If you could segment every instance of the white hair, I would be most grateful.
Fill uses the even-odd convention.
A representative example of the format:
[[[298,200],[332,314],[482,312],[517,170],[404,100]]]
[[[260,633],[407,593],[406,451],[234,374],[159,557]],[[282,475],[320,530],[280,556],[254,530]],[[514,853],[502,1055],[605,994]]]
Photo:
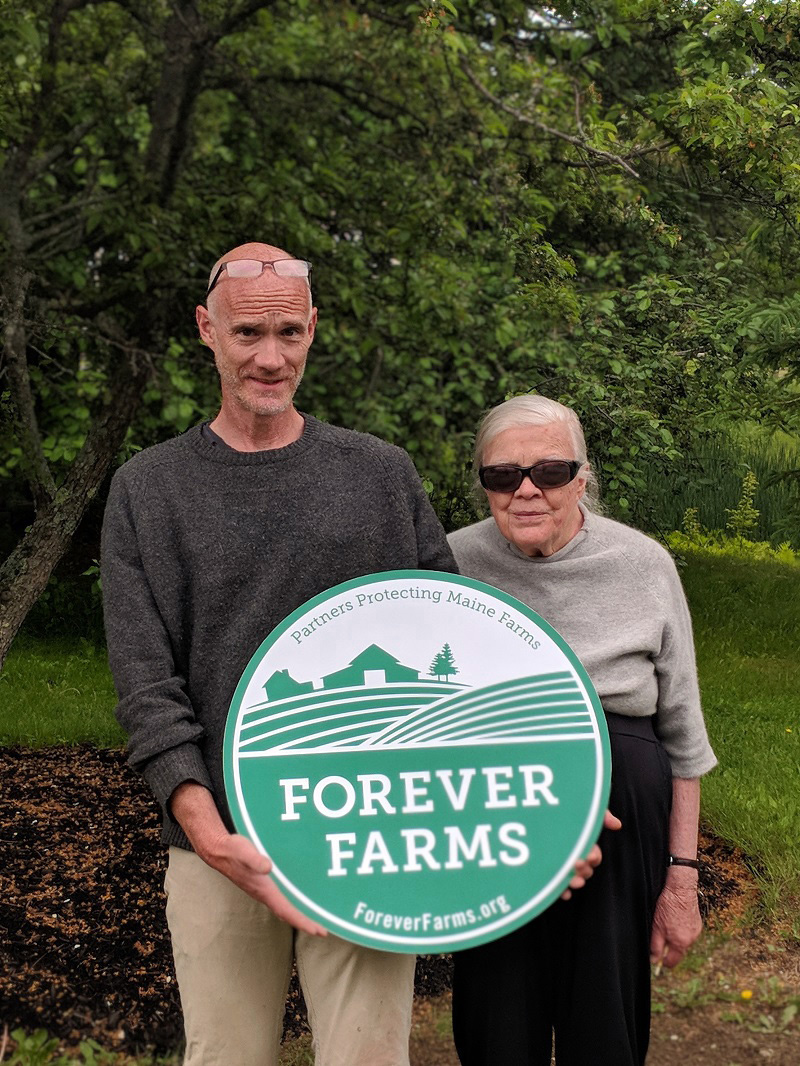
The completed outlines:
[[[476,437],[474,451],[474,466],[476,473],[483,462],[483,458],[490,443],[500,434],[508,429],[560,424],[568,431],[573,447],[573,458],[588,463],[584,433],[576,413],[571,408],[539,394],[526,394],[509,399],[488,411],[481,420]],[[586,490],[582,501],[588,509],[596,511],[600,509],[598,482],[593,469],[579,473],[586,483]]]

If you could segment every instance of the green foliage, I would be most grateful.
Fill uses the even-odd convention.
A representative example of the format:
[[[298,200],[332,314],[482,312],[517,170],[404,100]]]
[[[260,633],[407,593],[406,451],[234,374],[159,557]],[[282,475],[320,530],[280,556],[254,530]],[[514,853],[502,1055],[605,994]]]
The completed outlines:
[[[11,1035],[17,1046],[10,1059],[10,1066],[41,1066],[52,1061],[53,1054],[58,1046],[58,1040],[49,1037],[45,1030],[39,1029],[30,1034],[26,1034],[23,1030],[15,1030]]]
[[[688,550],[701,549],[711,555],[764,562],[775,562],[789,566],[800,565],[800,552],[795,551],[787,542],[774,548],[769,542],[747,540],[741,536],[729,537],[719,531],[694,530],[684,533],[676,532],[668,534],[666,539],[671,549],[680,556]]]
[[[488,49],[483,75],[502,87],[532,125],[508,121],[508,135],[541,154],[535,180],[547,184],[550,202],[561,206],[546,219],[545,236],[574,262],[573,315],[556,314],[551,322],[531,322],[537,362],[511,388],[534,387],[577,406],[587,424],[588,437],[614,511],[640,521],[647,512],[647,475],[663,480],[683,454],[695,452],[702,433],[749,412],[785,414],[779,381],[761,373],[757,364],[785,365],[796,323],[794,273],[775,271],[776,226],[757,222],[752,211],[778,215],[797,194],[796,85],[769,72],[773,61],[783,71],[793,62],[793,37],[779,38],[789,12],[769,4],[755,4],[744,22],[738,5],[634,4],[593,4],[580,37],[571,35],[567,16],[538,16],[530,54],[503,62]],[[543,127],[562,130],[567,106],[582,114],[584,153],[551,142],[547,152]],[[637,167],[640,179],[632,183],[597,152],[612,151]],[[781,308],[768,331],[758,311],[768,302]],[[772,153],[771,128],[790,155]],[[785,181],[771,168],[787,166]],[[786,296],[772,299],[776,283]],[[591,179],[603,188],[595,197]]]
[[[718,972],[712,976],[706,969],[698,975],[687,976],[683,966],[666,985],[661,982],[654,984],[654,1013],[663,1013],[668,1005],[682,1011],[702,1009],[712,1004],[737,1004],[741,1009],[731,1009],[721,1012],[722,1020],[743,1026],[752,1032],[773,1033],[784,1032],[792,1026],[796,1018],[800,999],[775,978],[759,978],[751,982],[754,988],[744,988],[727,974]],[[702,963],[695,951],[688,962]]]
[[[788,1003],[778,1014],[761,1012],[752,1020],[748,1019],[743,1022],[751,1032],[771,1034],[778,1034],[783,1033],[793,1026],[800,1006],[800,1002],[796,997],[793,1002]]]
[[[720,763],[703,781],[703,817],[716,833],[740,846],[755,863],[754,871],[761,884],[766,912],[793,919],[800,894],[800,796],[796,786],[800,752],[800,699],[797,688],[797,648],[800,637],[800,573],[796,561],[789,565],[774,558],[760,560],[752,556],[746,542],[730,537],[727,552],[699,548],[670,538],[671,546],[683,555],[682,577],[692,613],[702,700],[710,739]]]
[[[323,322],[307,385],[308,407],[398,439],[410,439],[426,472],[448,479],[477,413],[512,389],[535,384],[559,390],[620,432],[601,446],[613,495],[635,492],[641,452],[669,455],[680,419],[695,394],[723,398],[742,384],[744,347],[734,336],[745,274],[752,283],[752,263],[733,255],[753,246],[752,212],[728,203],[723,245],[717,199],[735,168],[744,138],[773,146],[776,124],[782,138],[779,164],[762,149],[755,172],[788,203],[795,187],[791,89],[777,87],[770,70],[752,69],[758,14],[744,24],[730,3],[688,13],[681,5],[664,5],[651,29],[636,17],[653,6],[605,4],[566,23],[517,4],[398,7],[406,32],[343,2],[297,13],[279,4],[220,41],[220,69],[209,68],[174,192],[167,207],[143,204],[149,189],[144,157],[153,120],[141,94],[157,75],[160,56],[150,45],[164,35],[168,10],[149,9],[145,28],[114,3],[67,18],[50,138],[90,117],[93,129],[27,192],[31,217],[75,205],[84,229],[84,244],[38,265],[42,286],[79,308],[100,293],[131,304],[173,277],[179,284],[164,357],[158,359],[137,435],[144,441],[182,428],[213,407],[213,376],[193,337],[188,308],[202,292],[202,275],[221,247],[248,233],[269,233],[314,259]],[[50,333],[37,331],[50,357],[34,364],[46,451],[55,466],[69,462],[87,429],[92,400],[110,379],[92,351],[99,340],[58,308]],[[541,122],[573,134],[577,107],[587,145],[599,151],[658,143],[669,127],[674,143],[637,160],[639,180],[529,128],[452,81],[453,39],[504,99],[538,101]],[[5,100],[10,132],[30,121],[43,59],[47,9],[34,7],[17,21],[9,41],[16,93]],[[716,187],[675,187],[699,150]],[[430,429],[454,432],[457,441],[442,453],[429,442]],[[508,34],[525,29],[531,36],[526,50],[507,48]],[[612,450],[621,439],[631,471]],[[497,25],[486,50],[491,13]],[[59,358],[69,373],[51,374]],[[264,144],[273,152],[265,174]],[[182,259],[173,262],[178,233]]]
[[[774,546],[768,542],[751,540],[745,535],[755,527],[758,515],[752,504],[753,497],[757,483],[752,472],[748,472],[743,481],[741,501],[737,509],[728,512],[731,516],[728,527],[731,532],[727,534],[720,530],[707,530],[700,524],[697,508],[688,508],[684,515],[683,532],[677,531],[666,535],[667,544],[679,557],[688,552],[700,550],[711,556],[762,562],[774,562],[788,566],[800,566],[800,553],[787,542]]]
[[[23,633],[15,643],[9,654],[4,672],[0,676],[0,744],[36,747],[55,744],[92,742],[100,746],[119,747],[125,743],[125,735],[113,716],[116,697],[109,671],[105,649],[86,639],[60,637],[38,638]]]
[[[25,625],[25,632],[30,636],[56,639],[67,631],[78,634],[82,637],[99,644],[103,642],[104,636],[100,588],[96,564],[81,575],[59,575],[51,578],[44,592],[28,615]]]
[[[611,512],[652,528],[651,477],[665,484],[690,464],[708,435],[750,416],[790,429],[800,408],[786,403],[796,373],[800,315],[796,221],[800,188],[800,11],[770,2],[605,0],[589,5],[532,5],[516,0],[386,4],[205,1],[196,5],[104,3],[61,7],[35,0],[8,11],[0,53],[0,168],[5,181],[0,226],[4,254],[13,246],[33,276],[24,314],[30,375],[43,454],[60,483],[126,362],[144,362],[151,373],[124,452],[164,438],[215,412],[217,385],[210,355],[197,342],[192,315],[210,265],[222,250],[253,236],[266,238],[312,260],[319,329],[298,402],[303,409],[408,446],[448,526],[472,512],[465,471],[479,413],[511,394],[537,389],[578,409]],[[0,484],[12,497],[24,497],[26,455],[6,379],[0,386]]]
[[[90,1039],[80,1042],[77,1055],[60,1054],[58,1050],[59,1042],[56,1038],[51,1038],[44,1029],[38,1029],[30,1034],[21,1029],[16,1029],[10,1034],[15,1046],[8,1061],[8,1066],[174,1066],[177,1060],[173,1057],[155,1059],[148,1057],[134,1059],[125,1054],[105,1050],[95,1041]]]
[[[727,509],[728,517],[726,527],[734,537],[749,539],[748,535],[754,531],[757,525],[759,517],[759,511],[754,506],[753,502],[758,483],[756,476],[752,471],[748,471],[743,479],[741,499],[735,509]]]
[[[683,525],[684,532],[691,543],[696,544],[700,543],[700,539],[703,535],[703,531],[698,518],[698,510],[695,506],[687,509],[684,514]]]
[[[700,442],[697,451],[671,466],[666,476],[660,471],[647,471],[645,496],[637,510],[635,523],[649,529],[662,530],[685,526],[686,510],[696,510],[698,522],[706,529],[725,530],[729,514],[741,500],[743,479],[750,470],[759,482],[753,500],[753,508],[758,511],[757,525],[748,531],[748,536],[757,541],[769,541],[774,547],[786,542],[800,550],[800,479],[791,475],[800,465],[800,448],[796,439],[784,434],[766,434],[752,427],[746,426]]]
[[[9,1066],[177,1066],[181,1055],[153,1058],[148,1056],[140,1057],[105,1050],[94,1040],[81,1041],[76,1055],[62,1054],[58,1052],[59,1040],[49,1037],[43,1028],[30,1033],[17,1028],[10,1034],[15,1046],[9,1060],[3,1060]],[[309,1035],[305,1034],[287,1041],[282,1044],[279,1061],[281,1066],[313,1066],[314,1056]],[[451,1036],[448,1027],[447,1033],[442,1032],[442,1038]]]

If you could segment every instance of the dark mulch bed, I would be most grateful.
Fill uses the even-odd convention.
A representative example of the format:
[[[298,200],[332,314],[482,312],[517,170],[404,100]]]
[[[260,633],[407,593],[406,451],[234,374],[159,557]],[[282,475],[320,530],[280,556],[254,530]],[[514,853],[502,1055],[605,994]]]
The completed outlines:
[[[181,1042],[182,1022],[163,909],[164,852],[159,842],[160,815],[142,781],[127,766],[122,752],[81,747],[36,750],[0,748],[0,1027],[45,1028],[69,1045],[88,1037],[129,1050],[171,1051]],[[703,886],[705,910],[720,913],[741,900],[741,860],[729,847],[706,838]],[[417,968],[417,994],[423,996],[437,995],[450,985],[450,962],[446,958],[421,959]],[[293,979],[285,1020],[288,1033],[305,1028],[305,1008]]]

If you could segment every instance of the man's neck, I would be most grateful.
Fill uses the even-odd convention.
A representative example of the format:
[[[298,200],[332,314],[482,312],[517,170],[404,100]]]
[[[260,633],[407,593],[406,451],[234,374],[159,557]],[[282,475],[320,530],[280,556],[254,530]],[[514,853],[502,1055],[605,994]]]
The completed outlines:
[[[252,452],[282,448],[300,439],[303,433],[305,423],[303,418],[293,406],[278,414],[270,415],[260,415],[239,411],[231,412],[223,406],[218,415],[210,424],[210,428],[232,449],[242,452]]]

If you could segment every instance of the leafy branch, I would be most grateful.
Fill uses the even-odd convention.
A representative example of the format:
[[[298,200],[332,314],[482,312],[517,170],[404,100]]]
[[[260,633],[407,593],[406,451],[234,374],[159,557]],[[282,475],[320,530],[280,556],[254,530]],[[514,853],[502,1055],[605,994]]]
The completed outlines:
[[[532,126],[551,137],[564,141],[578,148],[588,155],[606,164],[621,168],[635,178],[639,178],[639,174],[631,165],[629,161],[633,156],[624,157],[595,147],[583,133],[573,134],[557,129],[510,105],[491,92],[479,79],[466,60],[462,58],[460,62],[461,68],[475,88],[498,109],[508,114],[523,124]],[[636,155],[641,151],[637,148]],[[582,125],[578,129],[582,131]]]

